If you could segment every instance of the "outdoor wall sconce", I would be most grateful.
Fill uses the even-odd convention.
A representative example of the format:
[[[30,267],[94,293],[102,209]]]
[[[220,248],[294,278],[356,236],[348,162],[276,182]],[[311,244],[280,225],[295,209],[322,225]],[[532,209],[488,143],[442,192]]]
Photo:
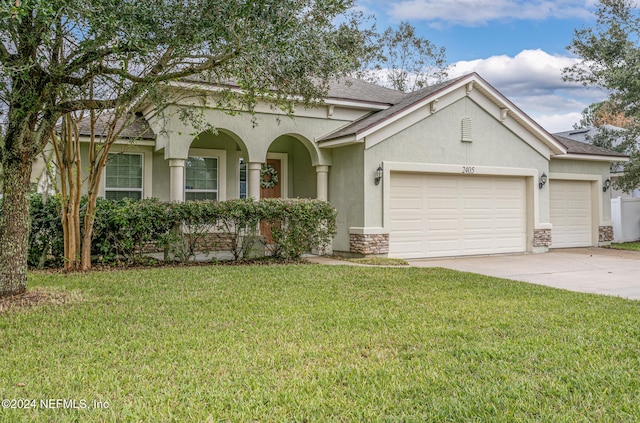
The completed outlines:
[[[603,187],[603,192],[605,192],[610,188],[611,184],[611,183],[610,179],[606,179],[604,182]]]
[[[541,176],[540,175],[539,184],[539,189],[542,189],[545,185],[548,179],[547,175],[543,172]]]
[[[377,169],[376,172],[374,180],[375,185],[379,185],[383,177],[383,171],[382,164],[380,164]]]

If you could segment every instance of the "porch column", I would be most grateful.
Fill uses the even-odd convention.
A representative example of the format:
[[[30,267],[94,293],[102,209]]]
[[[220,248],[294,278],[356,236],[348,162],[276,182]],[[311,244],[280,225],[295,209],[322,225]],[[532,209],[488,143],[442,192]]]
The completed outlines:
[[[317,178],[317,199],[319,200],[328,201],[328,176],[329,166],[323,165],[316,166]]]
[[[169,159],[170,175],[170,201],[175,202],[184,202],[184,197],[183,193],[184,191],[184,173],[185,159]]]
[[[258,162],[248,162],[248,197],[256,200],[260,199],[260,180],[262,163]]]

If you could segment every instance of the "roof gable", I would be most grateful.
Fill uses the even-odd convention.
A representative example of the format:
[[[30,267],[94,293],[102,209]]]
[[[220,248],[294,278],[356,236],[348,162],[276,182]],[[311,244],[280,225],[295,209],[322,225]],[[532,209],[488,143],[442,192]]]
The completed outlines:
[[[494,117],[512,128],[518,126],[514,132],[528,134],[528,138],[532,137],[537,141],[531,141],[536,149],[545,155],[567,154],[565,147],[476,73],[471,73],[443,83],[431,86],[415,92],[406,94],[396,103],[387,109],[372,113],[338,130],[317,139],[321,146],[329,147],[361,142],[365,142],[366,138],[399,120],[419,110],[424,110],[428,105],[427,116],[467,95],[482,107],[486,109],[496,109],[489,111]],[[543,149],[548,149],[548,153],[544,154]],[[509,116],[512,122],[506,122]]]

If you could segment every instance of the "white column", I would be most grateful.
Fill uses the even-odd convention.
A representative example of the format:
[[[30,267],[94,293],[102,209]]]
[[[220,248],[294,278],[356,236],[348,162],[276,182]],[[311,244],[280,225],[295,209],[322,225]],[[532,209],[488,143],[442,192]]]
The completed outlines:
[[[248,197],[256,200],[260,199],[260,187],[261,171],[262,163],[258,162],[249,162],[247,167],[248,171]]]
[[[184,202],[184,173],[185,159],[169,159],[170,175],[170,201],[175,202]]]
[[[319,200],[328,201],[328,176],[329,166],[323,165],[316,166],[317,178],[317,199]]]

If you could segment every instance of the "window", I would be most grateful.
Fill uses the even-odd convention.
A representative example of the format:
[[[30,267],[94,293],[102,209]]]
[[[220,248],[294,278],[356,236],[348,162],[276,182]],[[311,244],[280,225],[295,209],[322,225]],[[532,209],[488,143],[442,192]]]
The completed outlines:
[[[239,158],[239,198],[243,199],[247,197],[247,164],[245,163],[243,158]]]
[[[185,201],[204,200],[218,200],[218,158],[214,157],[189,157],[185,163]]]
[[[143,154],[116,154],[110,153],[105,169],[105,198],[113,200],[118,200],[126,198],[138,200],[142,198],[143,190]]]

